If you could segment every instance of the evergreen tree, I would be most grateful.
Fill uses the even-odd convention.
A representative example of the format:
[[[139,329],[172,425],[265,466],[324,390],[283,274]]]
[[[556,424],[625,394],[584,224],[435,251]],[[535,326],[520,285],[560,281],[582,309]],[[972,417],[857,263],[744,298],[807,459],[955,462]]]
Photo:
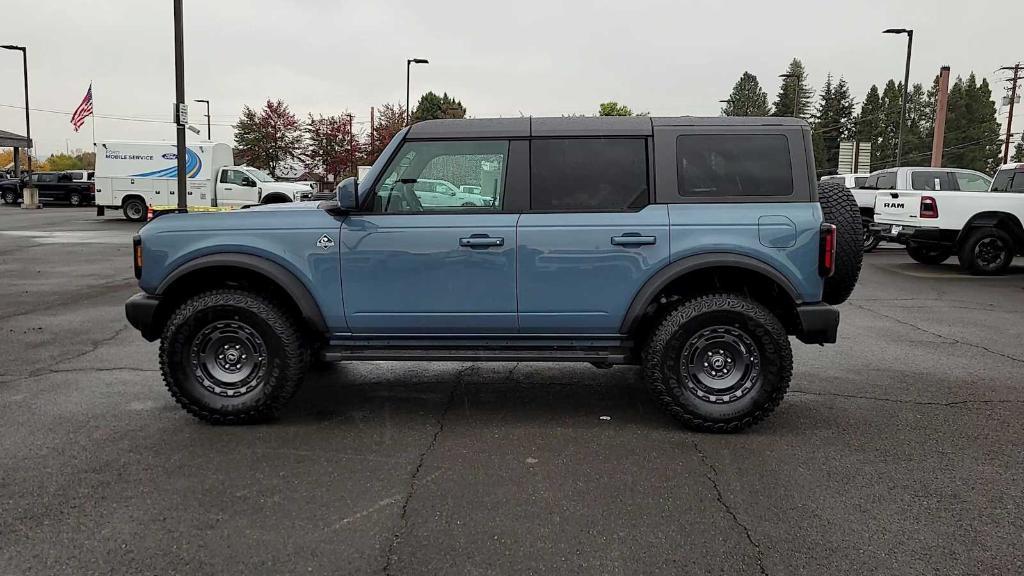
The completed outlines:
[[[599,104],[598,116],[647,116],[648,112],[636,113],[631,109],[628,106],[620,104],[614,101],[610,101]]]
[[[793,76],[783,79],[772,108],[774,116],[796,117],[805,118],[811,113],[811,105],[814,93],[813,88],[808,84],[806,71],[800,59],[793,58],[785,73]],[[798,95],[799,105],[794,101]]]
[[[445,92],[441,97],[430,91],[423,95],[420,99],[412,114],[412,121],[416,122],[433,119],[442,119],[465,118],[466,110],[462,103],[450,97]]]
[[[1024,162],[1024,136],[1022,136],[1021,140],[1018,141],[1013,151],[1010,161],[1019,163],[1020,162]]]
[[[722,109],[722,114],[726,116],[769,116],[770,112],[766,92],[762,89],[756,76],[745,71],[733,87],[726,104]]]
[[[820,95],[818,105],[814,114],[812,127],[814,150],[818,175],[833,174],[838,171],[839,148],[841,140],[852,137],[855,131],[853,118],[854,110],[854,103],[845,80],[841,78],[837,83],[833,84],[832,77],[829,73]]]
[[[878,129],[872,143],[872,170],[876,170],[896,166],[897,145],[901,114],[902,84],[890,79],[886,84],[881,96],[878,124]]]
[[[907,116],[907,123],[904,131],[902,153],[903,165],[930,165],[932,137],[935,111],[934,101],[929,99],[921,84],[917,83],[912,86],[908,99]]]
[[[972,169],[991,174],[998,166],[1001,159],[1001,140],[995,104],[991,96],[991,90],[985,78],[979,85],[974,73],[970,73],[966,81],[959,77],[950,90],[944,144],[943,165],[951,167]]]
[[[857,141],[874,143],[875,138],[879,131],[881,111],[881,99],[879,91],[876,85],[872,85],[868,91],[862,103],[860,112],[855,121],[854,137]]]

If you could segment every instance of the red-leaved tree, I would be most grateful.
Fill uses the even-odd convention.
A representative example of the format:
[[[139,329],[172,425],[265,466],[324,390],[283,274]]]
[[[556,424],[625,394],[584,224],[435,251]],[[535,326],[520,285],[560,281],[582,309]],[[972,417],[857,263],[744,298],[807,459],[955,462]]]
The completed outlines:
[[[299,158],[303,143],[302,124],[282,100],[272,101],[268,99],[263,109],[258,112],[245,105],[235,128],[235,149],[240,158],[235,159],[265,170],[275,177],[282,166]]]
[[[309,114],[305,127],[305,143],[301,151],[301,158],[306,169],[321,175],[323,181],[329,180],[332,175],[334,179],[355,174],[357,163],[364,149],[364,145],[358,140],[358,135],[353,133],[350,114],[326,116]]]
[[[367,144],[366,164],[371,164],[376,161],[383,150],[395,135],[406,126],[406,108],[400,104],[385,103],[376,110],[376,115],[372,128],[372,137]]]

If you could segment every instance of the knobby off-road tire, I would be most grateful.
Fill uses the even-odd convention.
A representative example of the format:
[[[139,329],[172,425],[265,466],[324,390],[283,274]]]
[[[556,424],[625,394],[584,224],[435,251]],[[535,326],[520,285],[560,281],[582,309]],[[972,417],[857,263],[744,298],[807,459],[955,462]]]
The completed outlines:
[[[966,240],[962,242],[958,254],[958,259],[962,269],[974,275],[1002,275],[1012,263],[1016,250],[1012,237],[1004,231],[993,227],[982,227],[969,232],[966,236]]]
[[[853,194],[840,182],[819,182],[818,187],[819,200],[825,222],[836,226],[836,244],[835,269],[832,276],[825,279],[823,299],[828,304],[836,305],[846,301],[855,288],[862,265],[864,246],[864,235],[859,208]]]
[[[666,411],[686,427],[698,431],[723,433],[740,431],[757,423],[771,413],[780,403],[788,388],[792,372],[792,353],[785,330],[777,318],[760,304],[732,294],[712,294],[698,297],[678,304],[667,312],[653,331],[642,353],[643,373],[649,389]]]
[[[264,421],[273,418],[295,393],[304,378],[309,360],[298,326],[293,316],[276,302],[261,295],[238,289],[218,289],[192,297],[174,311],[163,333],[160,348],[160,364],[165,383],[175,401],[195,417],[215,424],[240,424]]]
[[[945,248],[929,248],[911,245],[906,247],[907,254],[914,260],[919,263],[929,265],[937,265],[946,261],[952,254],[952,250]]]

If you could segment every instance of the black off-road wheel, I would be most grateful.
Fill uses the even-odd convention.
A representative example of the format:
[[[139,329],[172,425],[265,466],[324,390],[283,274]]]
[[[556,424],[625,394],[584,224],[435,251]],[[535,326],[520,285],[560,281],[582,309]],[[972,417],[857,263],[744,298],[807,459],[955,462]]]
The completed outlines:
[[[1016,248],[1010,235],[1004,231],[993,227],[984,227],[973,230],[966,235],[966,240],[962,242],[958,254],[958,258],[961,268],[974,275],[999,275],[1004,273],[1011,264],[1015,254]]]
[[[187,300],[174,311],[163,333],[160,348],[160,364],[165,383],[175,401],[196,418],[215,424],[241,424],[266,421],[273,418],[293,396],[303,380],[309,361],[296,320],[286,309],[264,296],[237,289],[219,289],[200,294]]]
[[[825,181],[818,184],[819,201],[825,222],[836,226],[836,249],[834,274],[825,280],[823,299],[828,304],[836,305],[846,301],[852,293],[856,285],[861,269],[865,242],[860,211],[854,196],[842,183]]]
[[[951,248],[933,247],[927,247],[912,245],[907,245],[906,250],[907,254],[914,260],[922,264],[931,265],[937,265],[943,263],[953,254]]]
[[[134,222],[140,222],[145,221],[147,213],[147,204],[140,198],[134,197],[128,199],[123,202],[122,209],[124,215],[127,220]]]
[[[792,373],[792,353],[785,330],[779,320],[760,304],[730,293],[701,296],[677,305],[665,314],[652,333],[642,353],[645,380],[654,396],[666,411],[686,427],[697,431],[722,433],[737,432],[758,423],[776,408],[787,391]]]

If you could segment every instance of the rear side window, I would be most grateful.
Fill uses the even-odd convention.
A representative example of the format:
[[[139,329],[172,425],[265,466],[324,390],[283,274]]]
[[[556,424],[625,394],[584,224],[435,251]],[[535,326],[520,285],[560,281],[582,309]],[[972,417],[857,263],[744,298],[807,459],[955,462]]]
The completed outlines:
[[[791,196],[794,192],[791,160],[788,139],[782,135],[730,135],[679,135],[676,141],[678,188],[680,196],[691,198],[699,197],[708,198],[747,196]]]
[[[949,173],[945,171],[915,171],[911,173],[911,189],[917,191],[943,191],[954,190]]]
[[[867,177],[855,177],[854,179],[854,183],[855,187],[859,188],[864,186],[867,181]]]
[[[641,208],[649,203],[647,150],[645,139],[578,138],[574,139],[538,139],[531,142],[531,211],[609,211]]]
[[[955,177],[960,191],[981,192],[988,191],[991,183],[991,180],[979,174],[967,172],[955,172]]]
[[[991,186],[991,192],[1024,192],[1024,170],[1005,169],[997,172]]]
[[[884,173],[874,174],[868,177],[867,181],[863,187],[867,189],[888,190],[894,190],[896,186],[896,172],[882,172]]]

